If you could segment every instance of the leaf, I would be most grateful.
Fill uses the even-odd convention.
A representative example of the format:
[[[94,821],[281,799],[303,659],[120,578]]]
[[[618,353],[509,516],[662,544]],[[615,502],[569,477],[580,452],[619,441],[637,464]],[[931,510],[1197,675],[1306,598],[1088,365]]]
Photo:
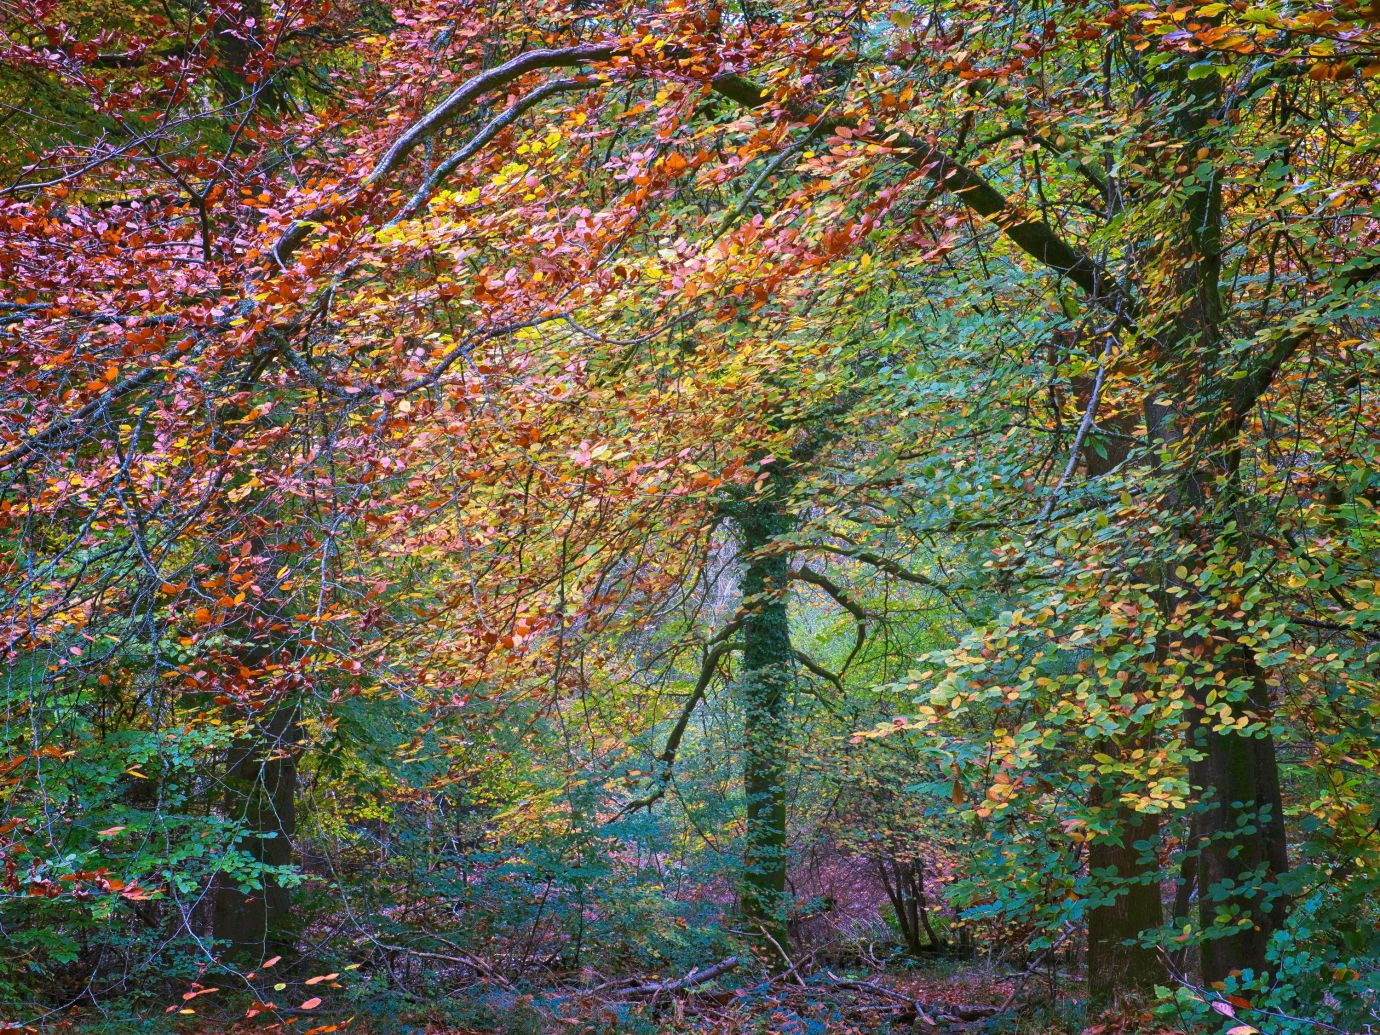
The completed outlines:
[[[339,973],[331,973],[329,974],[313,976],[305,980],[304,984],[310,986],[325,981],[333,980],[339,977]]]
[[[321,1004],[322,1000],[318,997],[312,997],[301,1004],[300,1009],[305,1010],[310,1010],[314,1009]]]

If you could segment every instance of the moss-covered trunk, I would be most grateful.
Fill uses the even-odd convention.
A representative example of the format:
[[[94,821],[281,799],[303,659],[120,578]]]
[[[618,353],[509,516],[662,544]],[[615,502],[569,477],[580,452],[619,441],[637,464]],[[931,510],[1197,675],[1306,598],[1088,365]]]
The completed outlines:
[[[784,553],[772,550],[773,544],[793,526],[785,505],[786,486],[781,476],[773,476],[758,494],[737,508],[742,554],[743,660],[738,690],[745,717],[743,761],[746,822],[741,908],[747,927],[761,936],[763,953],[774,965],[782,962],[787,940],[786,916],[787,846],[785,775],[788,746],[786,711],[793,670],[793,657],[787,611],[788,561]]]

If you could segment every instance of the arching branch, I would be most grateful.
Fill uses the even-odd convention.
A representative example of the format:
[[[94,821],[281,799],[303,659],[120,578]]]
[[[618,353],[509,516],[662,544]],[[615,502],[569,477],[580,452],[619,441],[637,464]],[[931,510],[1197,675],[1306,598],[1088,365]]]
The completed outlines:
[[[793,649],[792,654],[807,670],[821,679],[832,684],[840,693],[844,694],[844,689],[840,675],[832,672],[813,660],[809,655],[799,649]]]
[[[411,216],[421,208],[444,180],[461,164],[477,153],[499,133],[513,123],[524,113],[549,98],[562,93],[588,90],[603,84],[595,78],[575,79],[567,78],[553,81],[533,90],[519,99],[487,124],[461,148],[441,163],[426,179],[396,216],[389,221],[391,225]]]
[[[822,588],[832,599],[856,618],[860,623],[864,623],[871,617],[870,613],[850,597],[845,590],[832,580],[806,565],[802,565],[799,569],[792,572],[791,579],[804,582]]]
[[[424,141],[452,123],[481,97],[516,80],[529,72],[546,68],[570,68],[593,62],[611,60],[617,49],[611,44],[590,44],[564,48],[530,51],[471,78],[455,90],[433,109],[413,123],[395,141],[364,178],[351,197],[356,197],[365,190],[376,185],[398,168],[407,155]],[[282,266],[311,234],[316,224],[336,210],[337,203],[316,209],[291,224],[281,235],[270,251],[271,260]]]
[[[975,213],[991,221],[1014,244],[1043,265],[1069,279],[1086,294],[1091,302],[1125,320],[1136,308],[1106,268],[1067,243],[1045,221],[1029,219],[1008,205],[1006,198],[980,174],[922,139],[882,127],[872,135],[901,152],[899,157]],[[773,95],[741,76],[727,75],[711,81],[714,91],[748,108],[766,107]],[[815,124],[830,132],[841,128],[856,129],[855,123],[849,119],[820,117]],[[803,118],[812,114],[804,111],[792,113]]]
[[[932,589],[940,594],[962,614],[967,616],[968,612],[948,587],[922,573],[911,571],[895,561],[878,553],[855,547],[838,546],[827,543],[803,543],[791,545],[790,549],[826,552],[863,563],[902,581]]]

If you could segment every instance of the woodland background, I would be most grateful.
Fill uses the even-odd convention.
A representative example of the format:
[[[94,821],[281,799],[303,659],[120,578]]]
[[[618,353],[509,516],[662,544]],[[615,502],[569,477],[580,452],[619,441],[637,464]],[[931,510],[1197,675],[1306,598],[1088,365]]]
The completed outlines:
[[[0,17],[0,1019],[3,1030],[678,1032],[1084,1031],[1363,1033],[1380,1027],[1380,519],[1380,311],[1380,5],[1362,0],[1111,3],[1100,0],[145,0],[4,0]]]

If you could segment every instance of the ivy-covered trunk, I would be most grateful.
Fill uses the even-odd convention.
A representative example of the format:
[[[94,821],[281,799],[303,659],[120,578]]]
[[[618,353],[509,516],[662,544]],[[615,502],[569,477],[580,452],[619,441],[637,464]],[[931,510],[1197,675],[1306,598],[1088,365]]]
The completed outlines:
[[[743,661],[738,690],[744,711],[744,789],[746,800],[746,823],[741,908],[747,927],[761,937],[763,952],[773,966],[782,964],[787,941],[786,913],[787,847],[785,768],[788,747],[786,711],[793,670],[793,657],[787,610],[789,567],[786,554],[772,549],[778,538],[789,532],[793,524],[785,506],[786,485],[783,476],[774,473],[753,499],[745,501],[735,510],[741,534],[742,559]]]

